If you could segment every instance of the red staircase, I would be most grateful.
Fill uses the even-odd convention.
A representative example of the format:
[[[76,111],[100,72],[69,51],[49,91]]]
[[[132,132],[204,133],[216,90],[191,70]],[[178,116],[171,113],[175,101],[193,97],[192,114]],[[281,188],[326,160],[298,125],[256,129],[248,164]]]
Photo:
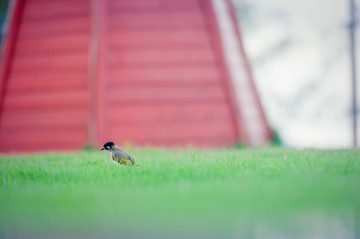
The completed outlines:
[[[131,142],[138,145],[167,145],[230,146],[241,140],[245,143],[247,138],[243,129],[238,111],[238,105],[224,54],[212,0],[65,0],[57,1],[35,0],[19,0],[14,6],[11,26],[2,59],[0,107],[0,152],[19,151],[60,150],[78,149],[88,143],[99,144],[110,140],[118,143]],[[264,127],[268,131],[267,121],[263,121]],[[266,132],[267,139],[271,136]]]

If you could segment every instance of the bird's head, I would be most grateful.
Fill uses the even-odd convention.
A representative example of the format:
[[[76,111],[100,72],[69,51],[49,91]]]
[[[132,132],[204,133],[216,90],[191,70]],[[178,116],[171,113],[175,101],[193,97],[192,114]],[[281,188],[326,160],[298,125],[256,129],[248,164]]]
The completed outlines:
[[[107,142],[107,144],[106,142],[101,150],[109,150],[116,145],[112,142]]]

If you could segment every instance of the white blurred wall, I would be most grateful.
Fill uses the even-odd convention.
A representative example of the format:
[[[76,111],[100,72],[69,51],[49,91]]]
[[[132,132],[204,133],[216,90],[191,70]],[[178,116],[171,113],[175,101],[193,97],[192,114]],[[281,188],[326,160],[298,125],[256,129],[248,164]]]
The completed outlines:
[[[271,125],[279,132],[286,145],[297,147],[350,147],[352,143],[351,128],[351,91],[348,30],[347,26],[349,21],[347,0],[233,0],[240,18],[245,48],[253,68],[256,83],[258,87],[266,113]],[[357,34],[359,44],[357,54],[360,64],[360,34]],[[360,77],[360,67],[358,72]]]

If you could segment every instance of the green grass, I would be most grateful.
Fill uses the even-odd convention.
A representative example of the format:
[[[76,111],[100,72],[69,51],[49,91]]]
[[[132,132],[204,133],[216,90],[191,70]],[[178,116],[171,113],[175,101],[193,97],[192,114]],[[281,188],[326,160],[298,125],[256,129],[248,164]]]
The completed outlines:
[[[348,220],[353,225],[358,223],[360,195],[360,150],[295,150],[276,148],[260,149],[186,150],[138,149],[129,150],[140,167],[126,167],[110,162],[108,153],[91,151],[75,153],[0,156],[0,238],[14,237],[25,238],[31,235],[45,238],[49,235],[81,235],[85,237],[100,235],[127,237],[168,238],[202,237],[211,238],[233,238],[240,234],[245,238],[253,238],[253,231],[261,225],[273,228],[291,228],[291,232],[301,231],[306,225],[334,217],[341,222]]]

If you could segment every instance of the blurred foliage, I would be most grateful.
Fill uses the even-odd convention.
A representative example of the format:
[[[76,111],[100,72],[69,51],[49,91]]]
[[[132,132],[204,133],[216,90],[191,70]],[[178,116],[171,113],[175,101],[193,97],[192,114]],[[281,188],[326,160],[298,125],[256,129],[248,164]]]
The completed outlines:
[[[99,150],[99,147],[93,144],[89,143],[85,144],[84,144],[82,148],[82,151],[95,151]]]
[[[3,15],[5,15],[8,8],[8,5],[9,1],[7,0],[0,0],[0,16]]]
[[[3,36],[3,27],[5,23],[6,19],[7,12],[8,6],[9,1],[7,0],[0,0],[0,44],[1,44]]]
[[[271,142],[270,140],[270,145],[275,146],[283,146],[283,143],[281,138],[277,130],[273,129],[271,129],[272,137]]]
[[[269,143],[270,146],[273,146],[278,147],[283,146],[283,142],[277,130],[273,129],[271,129],[271,139]],[[250,147],[240,142],[238,142],[234,147],[237,149],[244,149]]]

